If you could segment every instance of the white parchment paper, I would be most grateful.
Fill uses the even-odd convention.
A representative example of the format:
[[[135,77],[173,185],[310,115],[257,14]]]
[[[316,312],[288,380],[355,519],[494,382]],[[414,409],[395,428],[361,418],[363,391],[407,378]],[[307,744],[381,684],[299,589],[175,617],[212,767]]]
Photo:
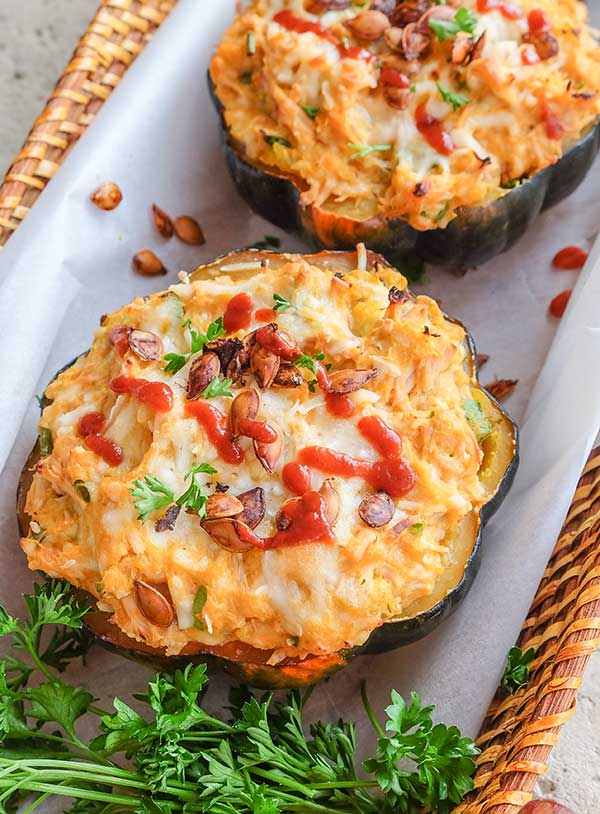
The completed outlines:
[[[172,284],[179,269],[188,269],[278,230],[251,213],[237,196],[225,169],[218,141],[217,119],[208,97],[205,75],[210,55],[233,14],[234,0],[183,0],[130,71],[0,256],[0,331],[3,363],[0,396],[1,537],[0,598],[13,611],[20,610],[19,594],[33,582],[17,543],[14,495],[21,467],[35,438],[37,413],[33,398],[58,369],[88,347],[99,316],[140,295]],[[552,271],[549,263],[556,250],[570,243],[590,246],[600,218],[600,168],[597,164],[575,196],[541,216],[526,238],[510,252],[461,278],[432,269],[425,290],[442,299],[445,309],[468,324],[480,351],[492,355],[481,377],[485,384],[497,377],[519,379],[519,386],[506,405],[521,424],[521,465],[512,492],[486,530],[483,564],[473,589],[456,614],[424,641],[383,656],[360,658],[312,695],[313,713],[362,719],[358,685],[367,676],[374,705],[381,710],[393,686],[404,694],[417,689],[425,700],[437,704],[439,717],[475,736],[501,675],[507,650],[515,641],[554,544],[600,422],[600,252],[597,245],[582,275]],[[150,671],[95,650],[84,669],[73,673],[102,697],[139,690]],[[153,228],[149,209],[155,201],[172,214],[196,215],[209,239],[200,250],[160,239]],[[171,272],[168,278],[145,279],[131,273],[131,256],[143,247],[155,249]],[[101,212],[89,202],[89,194],[104,180],[115,180],[124,192],[124,202],[112,213]],[[557,323],[546,312],[551,296],[577,282],[576,293],[552,345]],[[302,249],[298,241],[281,234],[285,249]],[[225,678],[215,678],[212,685],[225,687]]]

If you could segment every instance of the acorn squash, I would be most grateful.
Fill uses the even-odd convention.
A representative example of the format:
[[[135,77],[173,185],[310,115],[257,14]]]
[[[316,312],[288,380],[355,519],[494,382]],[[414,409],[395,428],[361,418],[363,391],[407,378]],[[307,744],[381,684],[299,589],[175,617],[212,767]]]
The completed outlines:
[[[478,440],[481,451],[476,477],[482,487],[480,504],[466,513],[451,542],[446,566],[435,579],[432,590],[406,607],[400,615],[375,628],[362,645],[344,648],[331,653],[284,658],[273,664],[273,650],[260,649],[238,640],[219,645],[208,645],[192,640],[176,655],[167,656],[165,650],[134,639],[124,633],[112,620],[112,615],[95,607],[96,598],[87,593],[91,608],[84,623],[103,645],[126,656],[151,663],[158,668],[170,668],[183,662],[202,661],[219,668],[255,686],[268,687],[287,687],[311,684],[343,666],[355,655],[390,650],[426,635],[445,617],[451,613],[466,594],[476,574],[481,553],[483,525],[500,504],[510,488],[518,463],[518,435],[516,426],[495,400],[478,384],[475,351],[471,338],[464,331],[464,360],[470,401],[478,406],[478,422],[485,422],[486,431]],[[238,279],[250,279],[267,263],[271,274],[294,260],[294,256],[253,251],[232,254],[198,270],[190,280],[216,280],[223,265]],[[305,259],[313,267],[325,270],[330,277],[349,274],[362,262],[373,267],[377,275],[384,273],[388,285],[390,268],[382,258],[369,253],[337,253],[324,252]],[[27,541],[35,530],[26,503],[37,468],[44,456],[38,441],[24,467],[19,485],[17,507],[21,533]],[[463,330],[462,325],[442,314],[441,322],[452,323]],[[398,275],[400,289],[392,288],[396,293],[402,290],[402,278]],[[50,404],[46,399],[43,408]]]

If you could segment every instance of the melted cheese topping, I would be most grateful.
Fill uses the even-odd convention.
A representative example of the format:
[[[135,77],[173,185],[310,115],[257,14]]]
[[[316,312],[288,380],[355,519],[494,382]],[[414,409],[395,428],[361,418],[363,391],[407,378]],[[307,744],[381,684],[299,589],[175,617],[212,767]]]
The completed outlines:
[[[377,62],[344,57],[334,44],[314,33],[290,31],[272,19],[284,7],[304,19],[322,24],[341,40],[366,47],[379,58],[392,54],[382,40],[369,43],[355,39],[343,22],[365,11],[369,4],[319,16],[308,12],[302,0],[252,0],[227,31],[212,60],[210,70],[232,139],[250,160],[289,174],[301,181],[302,202],[362,220],[380,214],[404,219],[420,230],[443,227],[456,216],[457,207],[478,205],[500,197],[517,182],[556,162],[567,148],[579,139],[600,113],[600,48],[588,25],[585,4],[576,0],[511,0],[511,5],[523,10],[523,18],[507,20],[499,10],[478,14],[476,0],[448,3],[456,8],[461,5],[478,15],[474,37],[487,33],[481,57],[464,66],[451,64],[453,37],[441,43],[432,34],[430,50],[419,60],[415,74],[410,75],[411,89],[406,110],[390,107],[378,86],[380,69]],[[529,66],[521,58],[527,46],[527,14],[534,8],[546,12],[559,48],[557,55]],[[426,141],[415,125],[415,110],[423,102],[451,137],[455,148],[451,156],[441,154]],[[437,86],[470,100],[456,110],[443,100]],[[562,138],[550,138],[546,126],[545,114],[555,115],[563,130]],[[355,146],[386,145],[390,148],[353,159]],[[247,44],[250,31],[255,39],[255,54],[248,55]],[[265,134],[283,137],[284,142],[266,143]],[[313,119],[303,111],[305,105],[318,111]]]
[[[191,642],[214,646],[236,641],[273,651],[273,661],[287,656],[328,653],[363,642],[375,627],[402,614],[413,602],[429,595],[452,555],[452,543],[462,520],[488,499],[478,474],[483,455],[462,407],[473,383],[465,365],[467,352],[463,327],[445,319],[436,302],[423,295],[389,307],[388,290],[393,285],[403,288],[406,281],[392,269],[354,270],[337,279],[335,263],[320,268],[299,257],[284,256],[269,267],[222,272],[218,263],[164,292],[138,299],[103,319],[88,353],[50,383],[40,426],[52,431],[54,449],[37,467],[26,505],[35,532],[21,541],[31,567],[62,578],[94,595],[127,635],[175,655]],[[351,396],[357,413],[350,419],[335,418],[325,409],[323,392],[304,386],[261,391],[261,416],[276,422],[285,434],[285,451],[275,471],[269,475],[256,459],[249,439],[241,439],[246,462],[228,465],[218,455],[200,424],[185,414],[187,376],[191,361],[175,375],[165,372],[163,360],[143,362],[132,351],[120,356],[109,340],[110,331],[121,324],[159,334],[166,353],[190,351],[186,319],[200,332],[224,312],[231,297],[243,291],[250,295],[256,309],[271,307],[276,292],[294,305],[276,316],[279,326],[290,333],[304,353],[323,353],[332,370],[376,367],[379,375]],[[186,489],[185,475],[194,463],[209,462],[218,472],[202,481],[211,495],[217,483],[227,484],[234,495],[259,485],[265,490],[266,514],[255,533],[264,536],[274,534],[276,510],[291,496],[281,480],[281,468],[305,446],[320,445],[372,461],[379,456],[356,428],[360,417],[377,415],[402,435],[404,454],[416,474],[416,486],[395,501],[394,519],[383,528],[370,528],[358,516],[358,505],[373,490],[362,478],[337,478],[341,509],[333,543],[308,544],[239,554],[223,550],[204,532],[197,515],[182,511],[172,531],[157,532],[154,522],[165,512],[156,511],[147,522],[139,522],[130,491],[135,480],[152,474],[178,495]],[[171,411],[159,414],[129,396],[114,394],[109,382],[121,374],[169,384],[175,397]],[[123,463],[110,467],[86,447],[77,430],[78,420],[92,410],[108,417],[103,434],[123,447]],[[133,580],[168,586],[176,617],[167,630],[151,624],[136,605]],[[194,626],[193,601],[200,586],[207,588],[201,627]],[[220,397],[210,401],[227,413],[232,400]],[[91,497],[87,503],[73,484],[83,481]],[[318,489],[325,475],[313,471],[313,488]],[[260,326],[255,320],[239,337]],[[248,372],[245,386],[257,386]]]

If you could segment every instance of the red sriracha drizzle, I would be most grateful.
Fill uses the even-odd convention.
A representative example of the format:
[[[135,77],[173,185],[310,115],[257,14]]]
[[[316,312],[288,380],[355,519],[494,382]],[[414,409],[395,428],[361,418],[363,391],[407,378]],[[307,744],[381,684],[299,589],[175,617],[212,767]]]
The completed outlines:
[[[186,415],[196,419],[204,429],[210,442],[215,448],[219,456],[228,463],[240,463],[244,461],[244,454],[234,439],[228,427],[227,417],[217,408],[205,401],[187,401],[185,409]]]
[[[552,265],[556,268],[562,270],[577,270],[582,268],[587,260],[588,253],[579,247],[570,245],[563,248],[556,253],[552,261]]]
[[[334,416],[342,418],[349,418],[353,416],[355,412],[355,407],[353,401],[346,395],[327,392],[325,395],[325,401],[328,412]]]
[[[261,443],[269,444],[277,440],[277,432],[266,422],[247,419],[243,419],[239,421],[238,427],[240,434],[246,437],[251,438]]]
[[[100,433],[106,423],[106,418],[101,412],[93,411],[81,417],[77,425],[78,434],[83,437],[85,446],[100,457],[111,466],[117,466],[123,461],[123,452],[120,446],[116,443],[104,437]]]
[[[223,324],[226,332],[232,332],[246,328],[250,325],[253,308],[253,303],[251,297],[245,293],[239,293],[230,300],[226,308],[223,319]]]
[[[556,115],[552,113],[545,99],[540,100],[540,111],[541,119],[545,126],[546,136],[552,140],[561,140],[564,134],[564,129]]]
[[[532,9],[529,13],[527,18],[529,30],[532,34],[540,34],[549,32],[551,29],[551,22],[547,13],[541,9]]]
[[[311,472],[308,466],[294,462],[290,462],[285,464],[282,470],[282,479],[284,484],[288,490],[297,495],[302,495],[311,489]]]
[[[89,434],[84,439],[84,443],[87,448],[92,451],[106,462],[109,466],[117,466],[123,461],[123,453],[121,447],[114,442],[98,434]]]
[[[159,382],[151,382],[145,379],[130,377],[122,375],[113,379],[110,384],[112,391],[118,394],[126,394],[130,395],[141,403],[146,405],[158,412],[167,412],[171,410],[173,403],[173,392],[169,385]]]
[[[514,20],[522,18],[522,13],[520,9],[512,4],[503,0],[477,0],[477,11],[480,13],[488,13],[497,10],[507,19]]]
[[[124,326],[117,326],[110,331],[109,340],[118,352],[120,356],[124,356],[129,349],[129,336],[131,333],[131,328]]]
[[[316,22],[310,21],[299,17],[289,10],[283,10],[274,15],[273,20],[280,25],[290,31],[298,33],[312,33],[319,37],[328,41],[337,47],[338,51],[342,57],[361,59],[368,61],[374,61],[376,58],[374,54],[368,50],[357,46],[349,46],[339,41],[337,37],[328,29]]]
[[[265,549],[270,549],[313,542],[333,542],[335,538],[327,516],[327,507],[323,498],[317,491],[306,491],[302,496],[290,501],[281,509],[281,517],[289,523],[288,528],[278,531],[271,537],[265,540]]]
[[[410,80],[403,72],[391,67],[385,66],[380,70],[379,79],[380,83],[386,84],[394,87],[407,88],[410,86]]]
[[[356,458],[340,452],[323,447],[313,446],[302,449],[299,455],[301,463],[329,474],[344,477],[360,477],[376,489],[385,491],[392,497],[401,497],[412,489],[416,480],[415,473],[402,455],[402,441],[400,436],[375,415],[360,419],[358,426],[359,431],[377,450],[382,458],[374,462]]]
[[[454,150],[454,144],[449,134],[444,130],[440,121],[427,112],[426,103],[421,103],[417,108],[415,114],[415,121],[418,130],[427,142],[438,152],[443,155],[451,155]]]
[[[285,335],[282,335],[282,332],[277,330],[277,324],[271,324],[258,329],[256,333],[256,341],[263,347],[287,361],[293,361],[301,355],[301,352],[297,346],[286,341]]]
[[[270,308],[260,308],[262,309],[257,309],[254,315],[256,320],[262,322],[271,322],[277,318],[277,312]]]

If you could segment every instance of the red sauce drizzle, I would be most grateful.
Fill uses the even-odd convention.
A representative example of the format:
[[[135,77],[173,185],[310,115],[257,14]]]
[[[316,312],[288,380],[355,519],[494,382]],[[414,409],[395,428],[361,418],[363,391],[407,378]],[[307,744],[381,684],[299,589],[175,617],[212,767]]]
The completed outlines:
[[[449,134],[444,130],[440,121],[427,112],[425,103],[421,103],[417,108],[415,114],[415,121],[418,130],[427,142],[439,153],[445,155],[449,155],[453,153],[454,149],[454,144]]]
[[[186,403],[185,411],[187,416],[194,417],[203,427],[210,442],[215,448],[222,459],[229,463],[240,463],[244,461],[244,454],[234,439],[228,427],[227,417],[217,408],[205,401],[191,401]]]
[[[564,134],[564,129],[558,118],[550,110],[546,101],[542,100],[540,103],[540,107],[541,119],[545,126],[545,131],[548,138],[552,140],[561,140]]]
[[[246,437],[251,438],[261,443],[270,444],[277,440],[277,433],[269,424],[263,421],[258,421],[247,419],[243,419],[239,421],[238,427],[240,434]]]
[[[105,416],[99,412],[93,411],[81,417],[77,425],[77,430],[79,435],[85,438],[87,435],[100,433],[104,427],[106,422]]]
[[[316,365],[317,371],[316,376],[319,387],[327,393],[330,389],[331,385],[327,369],[325,365],[321,361],[316,361]]]
[[[109,466],[117,466],[123,461],[123,452],[120,446],[116,443],[98,434],[89,434],[84,439],[85,446],[105,461]]]
[[[234,296],[229,302],[226,308],[223,319],[224,328],[228,332],[232,332],[247,328],[250,324],[253,308],[253,303],[251,297],[247,294],[242,292]]]
[[[328,448],[314,446],[301,449],[299,456],[301,463],[329,474],[344,477],[360,477],[376,489],[386,491],[391,497],[401,497],[412,489],[416,480],[415,473],[401,454],[402,448],[401,436],[376,416],[362,418],[358,425],[359,431],[377,450],[382,455],[381,459],[373,462],[356,458]]]
[[[552,261],[552,265],[556,268],[562,270],[577,270],[583,267],[588,257],[588,253],[579,247],[575,246],[567,246],[557,252]]]
[[[327,507],[325,501],[319,493],[311,490],[306,492],[300,497],[290,501],[282,509],[282,516],[289,521],[289,527],[284,530],[277,531],[273,536],[265,540],[265,548],[269,549],[315,542],[333,542],[335,538],[330,524],[327,517]]]
[[[173,392],[169,385],[159,382],[151,382],[145,379],[130,377],[121,375],[113,379],[110,384],[112,390],[116,393],[130,395],[141,403],[146,405],[158,412],[167,412],[171,410],[173,403]]]
[[[325,400],[328,412],[334,416],[342,418],[349,418],[353,416],[355,412],[355,406],[352,400],[346,395],[328,392],[325,396]]]
[[[255,311],[254,315],[256,320],[262,322],[271,322],[276,319],[277,313],[273,309],[267,308],[262,308]]]
[[[529,30],[532,34],[539,34],[549,32],[552,26],[551,21],[547,13],[541,9],[532,9],[529,13],[527,18]]]
[[[124,326],[117,326],[111,330],[109,337],[109,341],[115,348],[121,357],[123,357],[129,349],[129,336],[131,332],[131,328]]]
[[[380,82],[394,87],[407,88],[410,86],[410,80],[404,73],[394,68],[385,66],[380,70],[379,79]]]
[[[536,49],[533,45],[527,45],[521,53],[521,60],[524,65],[532,65],[540,62],[540,58],[538,53]]]
[[[294,462],[290,462],[285,464],[282,470],[282,479],[284,484],[289,491],[297,495],[303,495],[312,488],[311,479],[311,472],[308,466]]]
[[[256,341],[263,347],[287,361],[292,361],[302,354],[298,347],[286,341],[285,336],[278,330],[276,325],[272,324],[258,329],[256,333]]]
[[[339,41],[337,37],[328,29],[316,22],[310,21],[299,17],[289,10],[283,10],[274,15],[273,20],[288,30],[298,33],[305,33],[309,32],[334,44],[343,58],[345,57],[370,61],[374,61],[376,58],[372,52],[359,46],[349,46]]]
[[[522,13],[519,8],[505,0],[477,0],[477,11],[480,13],[488,13],[497,10],[507,19],[514,20],[522,18]]]

